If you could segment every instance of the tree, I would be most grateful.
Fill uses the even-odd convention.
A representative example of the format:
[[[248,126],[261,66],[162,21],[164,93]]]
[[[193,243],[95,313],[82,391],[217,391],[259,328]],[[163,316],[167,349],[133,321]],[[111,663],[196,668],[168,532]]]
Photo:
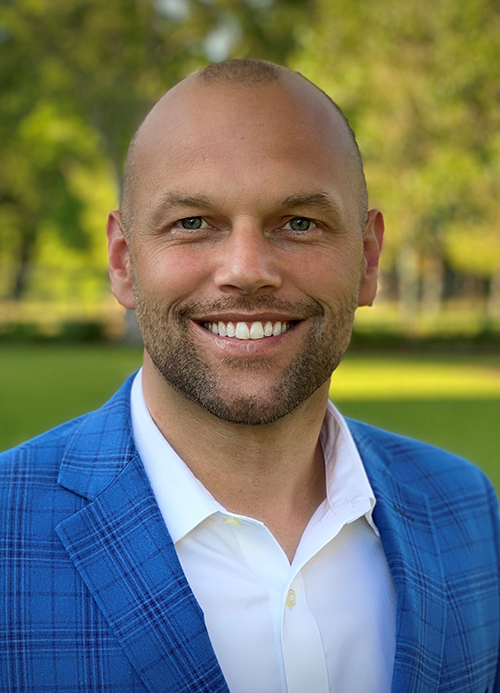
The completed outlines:
[[[26,291],[28,266],[33,262],[41,229],[48,222],[56,226],[62,242],[85,251],[90,242],[79,219],[86,201],[75,194],[71,184],[72,171],[78,164],[102,169],[108,162],[114,172],[117,188],[120,184],[125,153],[132,134],[149,108],[170,86],[211,59],[220,60],[230,56],[253,56],[284,62],[295,46],[295,27],[310,11],[310,0],[156,0],[11,0],[2,4],[0,12],[0,86],[2,95],[0,114],[1,156],[11,164],[0,173],[0,216],[5,222],[0,251],[10,256],[15,267],[15,278],[9,290],[13,298],[21,298]]]
[[[341,105],[358,135],[373,201],[386,211],[388,226],[385,266],[397,269],[404,312],[409,315],[417,309],[422,284],[427,304],[435,306],[441,296],[443,263],[488,275],[500,268],[500,240],[495,228],[500,187],[500,84],[497,73],[500,62],[500,7],[495,0],[480,0],[476,2],[439,0],[381,0],[376,3],[365,0],[319,0],[316,25],[303,31],[293,65],[322,86]],[[477,251],[480,238],[485,242],[486,252]]]

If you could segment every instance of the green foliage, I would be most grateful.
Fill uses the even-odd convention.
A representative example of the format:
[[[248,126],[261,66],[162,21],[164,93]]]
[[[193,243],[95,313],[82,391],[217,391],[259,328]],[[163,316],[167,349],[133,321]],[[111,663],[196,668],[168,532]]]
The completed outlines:
[[[444,266],[490,279],[497,313],[500,309],[500,237],[496,225],[500,183],[500,123],[498,66],[500,62],[500,7],[495,0],[407,0],[356,0],[37,0],[12,0],[0,4],[0,234],[0,296],[16,298],[65,291],[66,280],[55,278],[64,265],[76,274],[86,267],[100,280],[89,279],[82,292],[97,295],[106,287],[103,233],[106,210],[116,205],[125,153],[134,130],[153,102],[178,80],[207,63],[231,57],[260,57],[291,65],[315,81],[339,102],[357,133],[365,162],[372,202],[384,210],[388,228],[384,268],[398,272],[400,293],[407,306],[422,293],[428,305],[442,294]],[[33,271],[34,263],[43,264],[43,271]]]
[[[401,259],[401,249],[414,248],[423,263],[426,256],[444,258],[451,267],[488,276],[500,267],[500,235],[497,230],[498,200],[500,196],[500,83],[498,79],[500,60],[500,6],[496,0],[480,0],[472,3],[465,0],[381,0],[375,3],[368,0],[318,0],[318,20],[314,27],[304,29],[294,65],[323,88],[341,105],[358,136],[364,160],[373,203],[385,209],[388,225],[385,266],[395,266]]]
[[[97,179],[105,180],[108,210],[116,201],[124,158],[132,134],[151,105],[173,84],[210,60],[222,60],[230,55],[257,56],[283,62],[295,46],[295,28],[309,10],[311,0],[105,0],[18,0],[0,3],[0,154],[3,164],[0,173],[0,265],[3,271],[0,292],[21,299],[34,284],[32,264],[40,261],[41,246],[56,236],[60,247],[70,249],[70,265],[79,252],[80,264],[96,255],[95,219],[90,225],[88,208],[94,203],[92,185],[84,189],[75,184],[82,167]],[[101,219],[99,228],[104,229],[105,217]]]

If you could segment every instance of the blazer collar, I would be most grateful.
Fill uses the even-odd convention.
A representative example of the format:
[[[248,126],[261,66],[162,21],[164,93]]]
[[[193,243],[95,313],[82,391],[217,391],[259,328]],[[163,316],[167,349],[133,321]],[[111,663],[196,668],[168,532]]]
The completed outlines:
[[[67,445],[60,469],[58,481],[62,486],[92,501],[110,484],[137,453],[131,433],[130,406],[130,391],[134,376],[131,376],[111,399],[100,409],[82,417]]]
[[[103,408],[82,418],[69,441],[60,469],[59,484],[91,501],[87,506],[58,525],[57,531],[71,559],[150,693],[176,692],[183,690],[229,693],[209,639],[201,610],[187,582],[150,487],[131,435],[130,400],[131,377]],[[428,498],[414,487],[397,481],[392,472],[402,454],[378,441],[380,434],[366,425],[348,421],[377,500],[373,514],[397,591],[396,649],[392,693],[417,693],[424,689],[430,693],[438,690],[443,654],[446,617],[444,576]]]
[[[82,418],[69,442],[60,470],[59,481],[60,485],[92,501],[80,511],[61,522],[56,529],[70,559],[97,603],[112,630],[150,693],[177,693],[181,691],[229,693],[205,627],[203,614],[187,582],[132,439],[129,403],[131,378],[115,396],[100,410]]]
[[[347,421],[355,440],[377,499],[373,517],[380,534],[384,550],[397,592],[396,648],[392,687],[392,693],[417,693],[423,690],[432,693],[438,690],[443,657],[446,623],[446,591],[442,563],[428,497],[416,488],[398,481],[394,473],[395,468],[415,464],[408,456],[409,444],[405,452],[379,441],[381,435],[388,435],[363,424]]]

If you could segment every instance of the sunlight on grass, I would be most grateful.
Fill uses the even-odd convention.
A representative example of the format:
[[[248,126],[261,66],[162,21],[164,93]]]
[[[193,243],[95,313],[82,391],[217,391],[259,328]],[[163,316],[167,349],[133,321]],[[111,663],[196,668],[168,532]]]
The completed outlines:
[[[481,362],[473,363],[424,361],[410,357],[391,359],[371,355],[370,357],[352,357],[343,361],[333,376],[329,395],[336,400],[376,400],[400,398],[422,399],[463,398],[498,398],[500,394],[500,360],[485,359],[484,366]]]
[[[500,416],[500,356],[466,355],[412,355],[397,353],[357,354],[349,353],[335,374],[331,393],[343,414],[391,431],[423,440],[456,453],[480,465],[500,491],[500,437],[498,423]],[[4,450],[71,418],[101,406],[131,373],[141,365],[142,351],[118,345],[0,345],[0,450]]]

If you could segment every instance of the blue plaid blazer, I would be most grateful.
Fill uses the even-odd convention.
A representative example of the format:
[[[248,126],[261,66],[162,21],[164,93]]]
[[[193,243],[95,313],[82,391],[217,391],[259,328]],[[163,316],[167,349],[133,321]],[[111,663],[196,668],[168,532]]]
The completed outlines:
[[[12,693],[161,693],[229,693],[205,628],[203,614],[189,587],[132,440],[129,405],[130,379],[102,409],[66,424],[0,456],[0,691]],[[495,496],[483,473],[459,458],[429,446],[351,421],[350,425],[378,501],[374,515],[397,591],[397,639],[392,693],[491,693],[500,691],[497,673],[500,638],[499,528]]]

